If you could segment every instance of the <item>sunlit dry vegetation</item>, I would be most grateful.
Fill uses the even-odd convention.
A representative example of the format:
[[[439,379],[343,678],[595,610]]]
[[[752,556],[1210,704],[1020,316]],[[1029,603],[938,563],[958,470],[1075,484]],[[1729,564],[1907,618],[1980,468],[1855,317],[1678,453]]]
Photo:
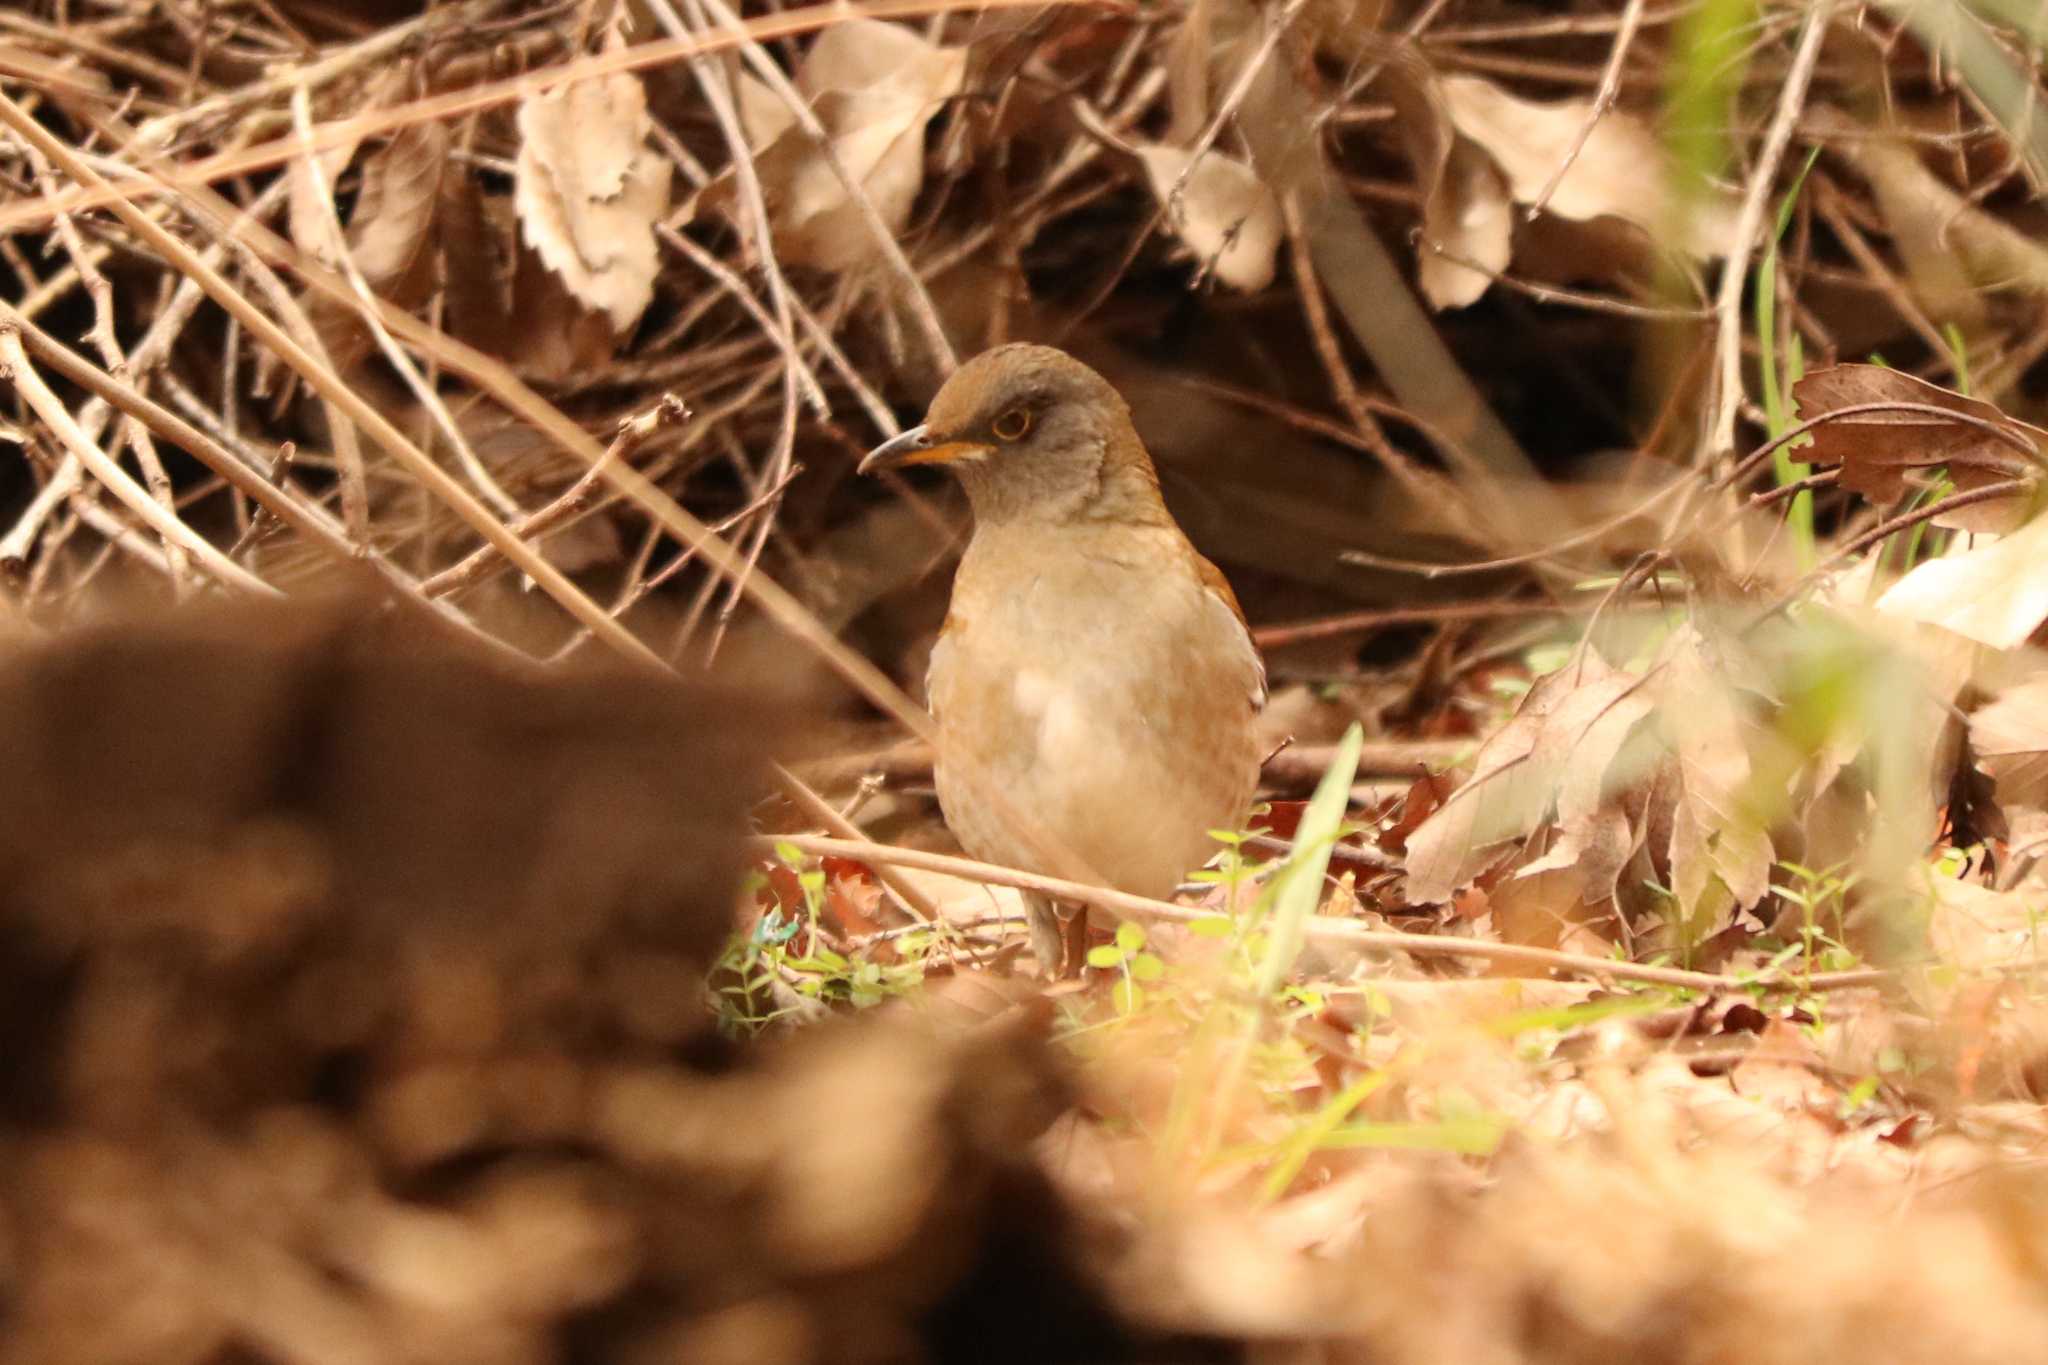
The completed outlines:
[[[720,0],[37,0],[0,11],[0,763],[0,999],[21,1061],[0,1089],[0,1338],[19,1361],[745,1360],[2015,1361],[2047,1348],[2048,655],[2047,21],[2029,0],[895,0],[813,7]],[[1014,338],[1062,345],[1127,397],[1175,518],[1235,585],[1270,677],[1260,806],[1167,901],[964,859],[939,818],[921,682],[967,522],[957,489],[916,474],[855,481],[861,453],[904,430],[960,360]],[[1092,906],[1086,973],[1053,982],[1026,947],[1024,892]]]

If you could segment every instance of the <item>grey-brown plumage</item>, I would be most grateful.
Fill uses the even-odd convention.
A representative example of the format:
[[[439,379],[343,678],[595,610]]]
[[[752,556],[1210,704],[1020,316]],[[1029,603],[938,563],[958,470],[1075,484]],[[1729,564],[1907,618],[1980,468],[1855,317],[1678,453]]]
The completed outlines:
[[[1054,348],[1014,344],[985,353],[959,369],[932,401],[926,424],[873,452],[862,468],[943,462],[959,477],[974,510],[975,529],[954,583],[951,609],[931,661],[927,694],[941,737],[936,783],[947,823],[971,856],[1049,873],[1048,839],[1118,889],[1161,898],[1215,849],[1208,831],[1240,824],[1255,789],[1259,757],[1254,720],[1264,697],[1264,671],[1226,580],[1189,543],[1161,501],[1156,473],[1119,394],[1093,370]],[[1050,969],[1066,958],[1050,905],[1033,904],[1033,946]]]

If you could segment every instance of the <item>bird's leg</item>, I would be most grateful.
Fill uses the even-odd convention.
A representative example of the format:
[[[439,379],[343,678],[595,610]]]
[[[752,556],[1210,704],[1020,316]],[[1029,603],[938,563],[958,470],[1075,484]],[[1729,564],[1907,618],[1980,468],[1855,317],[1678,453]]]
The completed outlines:
[[[1064,954],[1064,968],[1062,976],[1079,978],[1086,963],[1090,920],[1088,906],[1069,903],[1058,906],[1056,913],[1060,914]]]
[[[1086,913],[1066,913],[1050,897],[1027,891],[1022,893],[1032,949],[1048,978],[1069,978],[1077,975],[1085,958],[1085,942],[1076,940],[1075,925],[1084,940],[1086,929]]]

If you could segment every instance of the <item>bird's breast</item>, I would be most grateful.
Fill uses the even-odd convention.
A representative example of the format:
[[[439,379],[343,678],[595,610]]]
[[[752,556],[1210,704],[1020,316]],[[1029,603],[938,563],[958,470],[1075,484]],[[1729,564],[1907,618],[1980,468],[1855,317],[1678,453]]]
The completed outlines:
[[[1161,895],[1208,853],[1208,829],[1239,823],[1255,784],[1257,760],[1247,669],[1256,670],[1256,657],[1235,618],[1215,604],[1182,555],[1144,555],[1083,545],[993,561],[971,549],[956,581],[952,614],[931,666],[928,692],[941,733],[940,798],[953,832],[974,856],[1028,867],[1040,862],[996,807],[1006,801],[1121,887]],[[982,783],[1003,794],[997,803],[987,799]]]

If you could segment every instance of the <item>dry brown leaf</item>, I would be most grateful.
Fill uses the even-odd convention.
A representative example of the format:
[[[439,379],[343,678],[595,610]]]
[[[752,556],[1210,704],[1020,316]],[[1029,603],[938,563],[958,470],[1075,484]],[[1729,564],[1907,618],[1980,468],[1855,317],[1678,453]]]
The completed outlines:
[[[1511,882],[1571,868],[1579,879],[1580,896],[1586,905],[1614,899],[1622,871],[1642,845],[1644,833],[1621,803],[1607,802],[1580,818],[1568,818],[1560,811],[1560,829],[1548,852],[1517,869]],[[1496,914],[1504,913],[1497,904]]]
[[[1825,422],[1813,429],[1812,444],[1801,458],[1841,467],[1840,483],[1884,507],[1895,503],[1910,491],[1908,471],[1944,466],[1958,491],[1967,491],[2018,477],[2038,482],[2040,468],[2023,452],[2048,450],[2048,433],[2005,415],[1994,406],[1882,365],[1840,364],[1811,372],[1793,386],[1799,418],[1804,422],[1853,406],[1883,403],[1939,408],[1964,420],[1925,411],[1875,410]],[[1937,524],[1977,533],[2010,531],[2026,516],[2032,498],[2025,492],[2010,497],[1958,509],[1934,518]]]
[[[1249,164],[1211,149],[1196,163],[1188,151],[1162,144],[1136,148],[1152,191],[1167,208],[1167,222],[1206,271],[1230,286],[1250,294],[1271,284],[1283,229],[1278,201]]]
[[[1929,912],[1928,944],[1944,966],[1965,970],[2039,965],[2042,951],[2043,888],[2036,880],[2004,892],[1947,874],[1922,864],[1915,871]]]
[[[605,313],[587,307],[573,295],[563,277],[545,265],[538,253],[522,242],[516,244],[511,324],[499,344],[509,360],[537,376],[559,380],[588,373],[611,358],[614,348],[612,323]]]
[[[2039,674],[2006,689],[1995,700],[1972,713],[1969,722],[1972,747],[1982,768],[1995,779],[2000,804],[2048,808],[2048,674]]]
[[[449,170],[450,133],[444,123],[429,121],[407,125],[365,163],[362,189],[350,227],[350,250],[356,265],[375,292],[404,307],[419,303],[432,291],[431,242],[444,180]]]
[[[582,304],[607,316],[615,333],[629,331],[651,300],[658,263],[653,224],[668,210],[672,164],[646,144],[650,126],[644,89],[636,75],[620,72],[542,92],[523,100],[516,115],[521,138],[515,173],[515,200],[526,240]]]
[[[967,49],[937,46],[903,25],[849,16],[824,29],[799,65],[793,82],[825,129],[839,162],[866,194],[884,224],[894,233],[905,227],[924,178],[926,126],[965,81]],[[737,80],[741,113],[774,229],[779,260],[831,270],[849,270],[874,258],[869,230],[835,170],[776,91],[744,72]],[[730,215],[736,212],[730,171],[706,188],[695,208],[718,207]]]
[[[503,356],[511,311],[511,290],[517,234],[508,196],[499,195],[487,200],[472,177],[460,174],[442,178],[442,201],[437,215],[442,239],[456,248],[443,252],[446,303],[445,325],[453,336],[481,349]]]
[[[450,174],[448,128],[437,121],[409,124],[364,161],[361,191],[345,237],[350,256],[372,293],[397,306],[412,308],[430,297],[435,286],[435,248],[444,181],[466,177]],[[349,371],[372,347],[369,331],[354,309],[317,293],[308,299],[307,311],[337,369]],[[321,235],[328,263],[333,263],[331,230]]]
[[[1604,801],[1614,760],[1653,704],[1640,676],[1611,669],[1589,650],[1578,662],[1537,679],[1514,717],[1478,751],[1473,776],[1407,838],[1408,898],[1417,903],[1441,903],[1485,869],[1494,850],[1506,841],[1531,833],[1557,806],[1589,821]]]
[[[1735,206],[1724,197],[1717,196],[1681,205],[1670,181],[1669,159],[1655,134],[1633,115],[1610,109],[1596,124],[1545,203],[1545,212],[1582,222],[1605,216],[1626,219],[1702,259],[1726,254],[1735,232]],[[1480,77],[1446,75],[1435,83],[1455,131],[1485,150],[1501,170],[1515,203],[1533,203],[1565,163],[1593,111],[1593,101],[1579,99],[1545,103],[1523,100]]]
[[[1729,1085],[1739,1095],[1791,1112],[1829,1113],[1840,1103],[1837,1092],[1821,1075],[1822,1060],[1816,1048],[1798,1026],[1783,1019],[1774,1019],[1767,1025],[1751,1051],[1729,1072]]]

